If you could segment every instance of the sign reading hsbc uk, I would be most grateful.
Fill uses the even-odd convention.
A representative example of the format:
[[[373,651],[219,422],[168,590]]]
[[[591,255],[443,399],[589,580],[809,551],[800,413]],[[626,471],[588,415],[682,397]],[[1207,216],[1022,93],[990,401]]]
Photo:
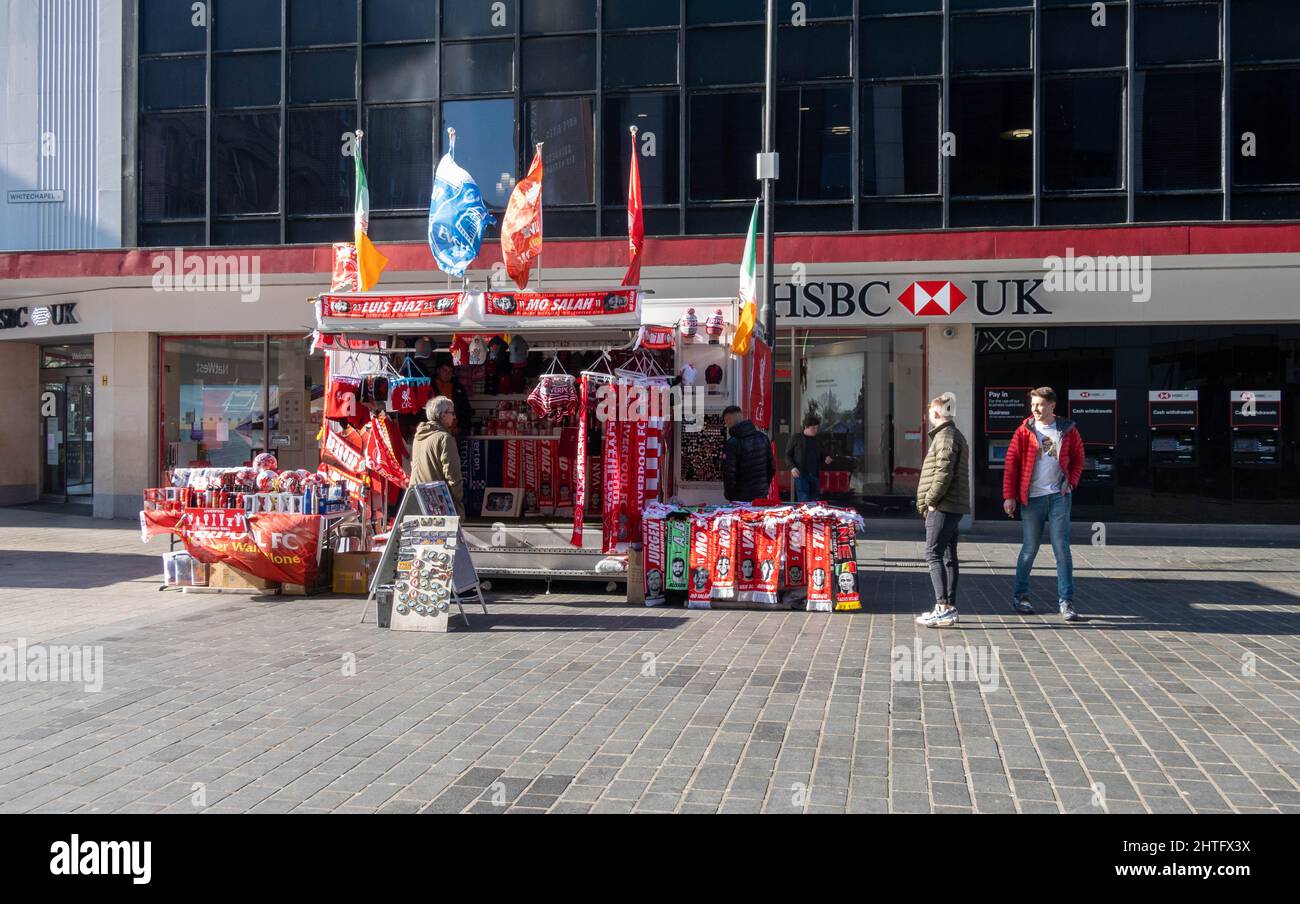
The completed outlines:
[[[50,326],[65,326],[80,323],[76,310],[77,302],[45,306],[0,309],[0,330],[19,329],[31,326],[41,327]]]
[[[801,283],[777,283],[774,294],[778,315],[784,319],[828,321],[897,318],[897,310],[921,320],[949,318],[961,312],[964,320],[975,322],[982,318],[1023,317],[1052,317],[1043,278],[979,279],[966,280],[920,280],[903,283],[898,280],[872,280],[860,285],[836,281],[809,281]]]

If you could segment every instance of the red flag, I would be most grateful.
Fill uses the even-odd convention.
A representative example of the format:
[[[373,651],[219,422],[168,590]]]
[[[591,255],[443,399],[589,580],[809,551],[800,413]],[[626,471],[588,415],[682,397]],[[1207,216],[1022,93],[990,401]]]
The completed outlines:
[[[639,168],[637,141],[637,130],[635,126],[631,127],[632,140],[632,149],[628,196],[629,266],[622,286],[640,286],[641,270],[644,237],[643,206]]]
[[[542,218],[542,195],[543,163],[540,143],[526,177],[518,182],[511,194],[501,228],[502,251],[508,274],[520,290],[526,289],[533,260],[541,254],[543,243]]]
[[[749,416],[757,428],[766,432],[770,429],[772,408],[771,391],[771,374],[772,358],[771,349],[762,338],[754,337],[753,344],[754,353],[748,359],[746,396]]]

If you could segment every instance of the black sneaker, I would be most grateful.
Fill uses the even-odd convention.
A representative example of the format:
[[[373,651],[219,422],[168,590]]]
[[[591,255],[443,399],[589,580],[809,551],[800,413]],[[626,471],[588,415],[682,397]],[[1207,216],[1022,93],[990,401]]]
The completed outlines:
[[[1012,606],[1014,611],[1021,614],[1034,614],[1034,610],[1029,601],[1028,597],[1021,597],[1017,598],[1013,597]]]
[[[1064,621],[1071,622],[1075,621],[1079,619],[1077,612],[1073,608],[1071,602],[1067,600],[1059,600],[1059,611]]]

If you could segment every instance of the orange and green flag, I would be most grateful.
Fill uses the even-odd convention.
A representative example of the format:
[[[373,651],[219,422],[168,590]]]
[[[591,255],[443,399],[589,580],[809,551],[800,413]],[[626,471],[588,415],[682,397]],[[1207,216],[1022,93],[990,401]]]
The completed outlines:
[[[358,130],[354,153],[356,181],[355,196],[354,238],[356,247],[361,291],[368,292],[378,283],[381,274],[389,262],[369,238],[368,231],[370,212],[370,202],[368,184],[362,158],[361,147],[362,133]]]

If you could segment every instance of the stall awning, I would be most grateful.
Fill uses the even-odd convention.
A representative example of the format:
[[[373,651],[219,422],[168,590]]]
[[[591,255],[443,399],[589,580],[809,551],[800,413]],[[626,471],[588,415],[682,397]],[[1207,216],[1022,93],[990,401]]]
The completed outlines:
[[[637,329],[642,323],[643,298],[638,288],[612,289],[552,290],[541,292],[509,292],[485,291],[412,293],[328,293],[318,296],[316,308],[318,330],[330,333],[371,333],[417,335],[431,335],[455,333],[525,331],[535,333],[623,329]]]

